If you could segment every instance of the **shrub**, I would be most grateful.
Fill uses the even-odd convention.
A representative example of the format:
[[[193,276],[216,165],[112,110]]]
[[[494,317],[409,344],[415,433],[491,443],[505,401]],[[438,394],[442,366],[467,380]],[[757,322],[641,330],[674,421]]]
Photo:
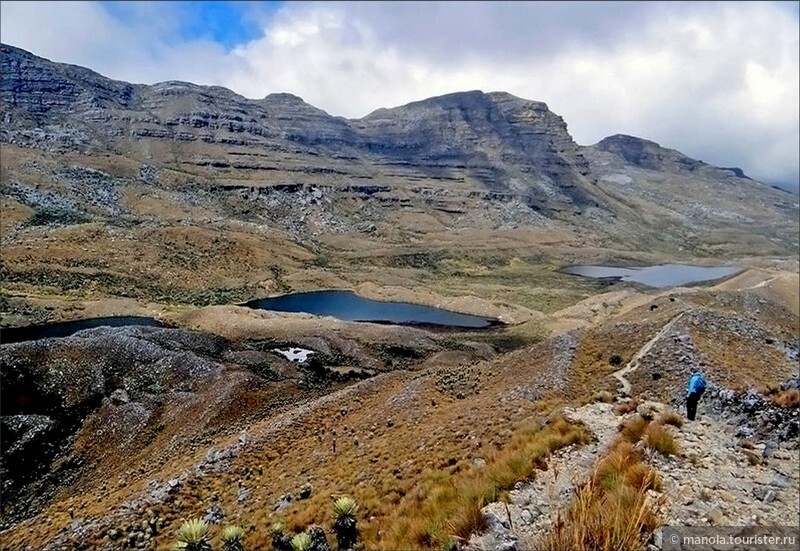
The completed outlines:
[[[356,501],[352,498],[348,496],[341,496],[333,502],[334,526],[334,531],[336,535],[339,550],[352,549],[355,545],[357,538],[357,530],[355,514],[358,508]]]
[[[609,364],[613,366],[620,366],[622,363],[622,358],[620,355],[614,354],[609,359]]]
[[[650,448],[665,455],[675,455],[679,454],[679,447],[673,436],[661,425],[656,424],[652,424],[647,427],[645,444]]]
[[[178,542],[177,547],[189,551],[211,551],[211,546],[209,540],[208,525],[203,519],[193,519],[183,523],[180,527],[177,532],[176,538]]]
[[[294,536],[291,541],[291,546],[294,551],[309,551],[311,547],[312,541],[311,536],[304,532]]]
[[[631,443],[636,443],[642,438],[649,423],[646,419],[637,414],[621,426],[621,435],[624,440]]]
[[[223,544],[224,551],[243,551],[244,549],[242,542],[245,533],[243,527],[232,525],[224,528],[221,533],[220,538]]]
[[[657,424],[664,425],[671,425],[677,428],[681,428],[684,422],[683,418],[677,413],[673,411],[669,411],[661,414],[656,420]]]

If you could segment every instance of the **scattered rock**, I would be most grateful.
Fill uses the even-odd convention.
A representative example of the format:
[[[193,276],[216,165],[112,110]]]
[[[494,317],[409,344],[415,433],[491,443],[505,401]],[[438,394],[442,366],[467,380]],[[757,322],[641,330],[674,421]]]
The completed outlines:
[[[289,507],[294,500],[294,496],[290,493],[286,493],[279,497],[276,501],[273,506],[273,511],[280,512],[284,510]]]

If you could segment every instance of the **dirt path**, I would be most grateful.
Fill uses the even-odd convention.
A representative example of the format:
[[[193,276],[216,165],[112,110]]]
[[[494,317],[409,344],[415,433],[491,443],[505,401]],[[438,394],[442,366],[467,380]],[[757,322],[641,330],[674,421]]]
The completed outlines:
[[[641,358],[645,356],[652,348],[675,324],[685,313],[681,312],[670,320],[662,329],[639,350],[625,367],[613,373],[613,375],[622,385],[622,394],[626,395],[630,395],[631,391],[631,385],[625,376],[638,368]]]

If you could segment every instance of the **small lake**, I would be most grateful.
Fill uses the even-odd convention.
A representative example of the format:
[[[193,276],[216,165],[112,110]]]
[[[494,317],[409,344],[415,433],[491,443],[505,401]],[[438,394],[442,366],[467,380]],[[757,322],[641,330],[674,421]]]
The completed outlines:
[[[142,326],[165,327],[165,325],[154,318],[137,316],[117,316],[115,317],[103,317],[21,327],[5,328],[0,328],[0,343],[4,344],[48,338],[66,337],[84,329],[96,328],[103,326],[117,327],[128,326]]]
[[[628,282],[632,282],[656,288],[665,288],[712,281],[724,278],[738,272],[741,268],[728,266],[716,267],[709,267],[673,264],[655,266],[626,268],[602,266],[570,266],[562,270],[563,273],[599,279],[613,279]]]
[[[290,294],[247,302],[243,305],[252,308],[284,312],[307,313],[322,316],[330,316],[346,321],[370,322],[415,325],[433,325],[475,329],[484,328],[501,324],[496,320],[453,312],[437,308],[404,302],[377,301],[361,297],[350,291],[328,290]]]

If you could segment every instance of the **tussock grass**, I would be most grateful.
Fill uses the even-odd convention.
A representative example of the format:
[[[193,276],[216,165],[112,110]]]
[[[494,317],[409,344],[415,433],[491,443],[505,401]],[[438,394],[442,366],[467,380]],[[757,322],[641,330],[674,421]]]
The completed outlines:
[[[750,449],[742,449],[742,453],[744,454],[748,461],[751,466],[757,466],[763,464],[763,460],[761,455],[755,451]]]
[[[643,549],[650,535],[659,523],[653,504],[647,499],[647,490],[660,488],[660,482],[655,472],[643,462],[642,458],[630,442],[619,440],[605,456],[598,461],[588,481],[577,488],[573,501],[563,513],[559,513],[553,524],[550,532],[542,538],[537,548],[546,551],[611,551]]]
[[[613,409],[615,415],[619,416],[634,412],[638,408],[639,404],[638,400],[634,399],[629,400],[615,405]]]
[[[402,498],[396,512],[396,520],[387,540],[380,546],[392,549],[428,548],[440,548],[455,540],[465,541],[471,534],[487,529],[481,508],[493,501],[504,498],[506,494],[517,482],[531,478],[536,470],[554,450],[573,444],[582,444],[588,442],[588,434],[582,426],[572,424],[561,416],[555,416],[546,426],[532,421],[524,424],[514,433],[507,445],[491,454],[486,460],[486,466],[481,469],[466,468],[453,475],[441,470],[428,471],[419,486]]]
[[[656,423],[662,425],[671,425],[677,428],[681,428],[684,423],[683,417],[677,413],[672,411],[662,413],[656,420]]]
[[[752,440],[745,438],[741,438],[738,443],[738,446],[745,449],[751,449],[749,450],[755,449],[755,445],[757,445]]]
[[[648,426],[645,432],[645,443],[647,447],[665,455],[678,455],[680,451],[679,447],[674,437],[667,431],[663,425],[653,423]]]
[[[637,414],[622,424],[620,429],[622,438],[628,442],[634,444],[640,440],[644,435],[649,423],[646,419]]]
[[[655,472],[642,462],[642,457],[632,444],[623,440],[619,442],[602,458],[597,463],[592,474],[593,483],[608,490],[612,490],[617,486],[622,483],[637,489],[657,489],[658,482]]]

